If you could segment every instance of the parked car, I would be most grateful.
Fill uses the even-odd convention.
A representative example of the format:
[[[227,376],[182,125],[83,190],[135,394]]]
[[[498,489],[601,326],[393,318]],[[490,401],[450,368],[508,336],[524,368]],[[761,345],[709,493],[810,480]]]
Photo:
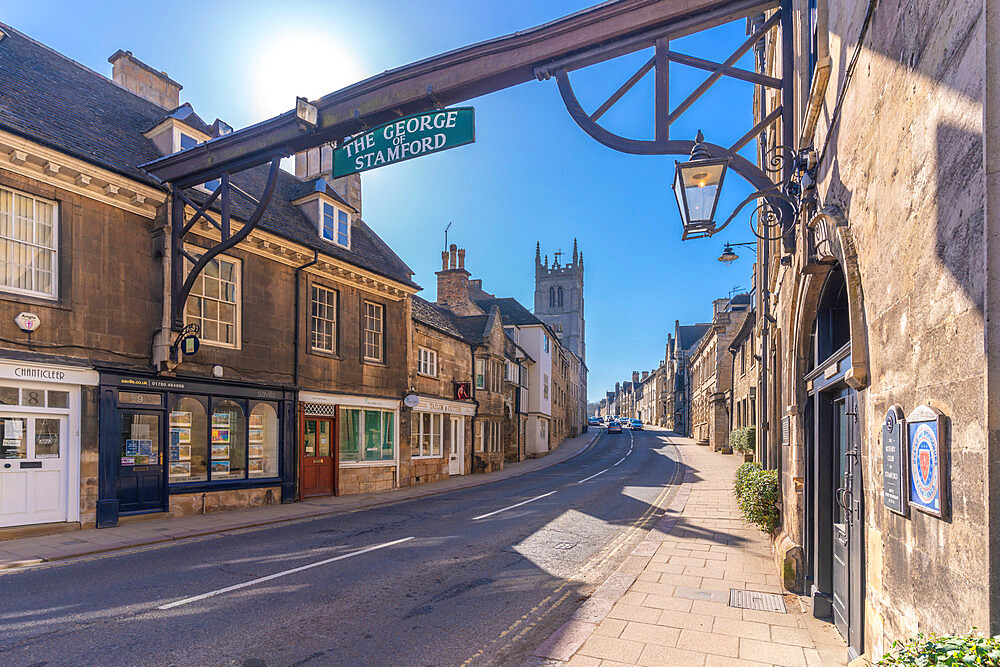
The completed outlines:
[[[589,425],[592,426],[598,426],[602,425],[602,421],[600,417],[593,416],[595,417],[589,417]]]
[[[608,427],[608,434],[615,433],[622,434],[622,427],[620,423],[616,421],[612,421]]]
[[[631,420],[631,428],[634,430],[643,430],[643,424],[640,420],[636,419],[632,419],[634,420]]]

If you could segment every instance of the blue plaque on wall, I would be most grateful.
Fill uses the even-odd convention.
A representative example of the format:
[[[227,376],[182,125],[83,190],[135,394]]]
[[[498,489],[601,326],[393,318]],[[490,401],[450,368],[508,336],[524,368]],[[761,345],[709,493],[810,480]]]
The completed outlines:
[[[919,406],[907,417],[909,485],[910,505],[924,512],[941,517],[947,513],[947,463],[942,442],[946,434],[944,415],[928,406]]]

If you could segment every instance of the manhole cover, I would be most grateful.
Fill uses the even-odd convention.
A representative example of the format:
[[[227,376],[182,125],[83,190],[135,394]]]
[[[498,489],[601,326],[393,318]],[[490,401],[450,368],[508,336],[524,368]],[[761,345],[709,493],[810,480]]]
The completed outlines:
[[[743,590],[735,589],[730,589],[730,595],[729,606],[737,608],[783,613],[787,613],[782,595],[777,594]]]
[[[567,550],[571,549],[576,546],[577,543],[573,542],[574,543],[568,542],[560,542],[553,547],[556,549]]]

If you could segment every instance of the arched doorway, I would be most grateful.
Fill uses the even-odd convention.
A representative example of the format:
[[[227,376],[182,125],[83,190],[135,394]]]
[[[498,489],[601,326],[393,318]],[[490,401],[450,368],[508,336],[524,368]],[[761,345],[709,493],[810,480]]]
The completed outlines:
[[[804,418],[806,464],[805,533],[806,580],[816,616],[831,618],[856,655],[863,651],[864,549],[864,513],[860,435],[857,391],[848,384],[852,350],[848,287],[842,267],[838,261],[828,272],[820,290],[810,334],[803,378],[807,397]]]

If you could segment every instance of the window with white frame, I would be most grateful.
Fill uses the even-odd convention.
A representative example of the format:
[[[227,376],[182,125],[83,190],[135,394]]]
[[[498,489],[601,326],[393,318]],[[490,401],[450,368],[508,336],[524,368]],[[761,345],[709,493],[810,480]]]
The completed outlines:
[[[346,248],[350,248],[350,213],[327,202],[321,200],[321,234],[324,239]]]
[[[57,268],[58,264],[57,235],[57,203],[51,202],[0,187],[0,282],[0,287],[7,291],[53,298],[57,297]]]
[[[338,349],[337,314],[337,304],[338,292],[315,284],[311,287],[311,344],[313,349],[332,353],[336,353]]]
[[[240,270],[239,261],[231,258],[219,256],[210,261],[198,276],[187,299],[185,311],[185,324],[200,324],[200,339],[206,343],[229,347],[238,347],[238,341],[240,321]],[[190,271],[191,267],[190,263],[186,262],[186,270]]]
[[[483,428],[485,422],[479,421],[475,421],[475,430],[474,437],[475,449],[480,452],[484,451]]]
[[[431,349],[420,347],[418,350],[418,373],[422,375],[433,377],[437,377],[437,352]]]
[[[492,435],[490,444],[491,448],[490,451],[495,452],[501,452],[501,442],[502,426],[500,422],[491,422],[491,435]]]
[[[442,452],[443,414],[414,413],[411,429],[411,457],[416,458],[441,458]]]
[[[543,374],[543,396],[545,399],[549,399],[549,377],[547,374]]]
[[[364,301],[364,360],[382,362],[384,358],[384,306],[370,301]]]
[[[543,348],[544,352],[548,353],[549,351],[549,338],[548,336],[543,334]]]
[[[475,385],[477,389],[485,389],[486,384],[485,375],[486,360],[477,358],[475,361]]]

